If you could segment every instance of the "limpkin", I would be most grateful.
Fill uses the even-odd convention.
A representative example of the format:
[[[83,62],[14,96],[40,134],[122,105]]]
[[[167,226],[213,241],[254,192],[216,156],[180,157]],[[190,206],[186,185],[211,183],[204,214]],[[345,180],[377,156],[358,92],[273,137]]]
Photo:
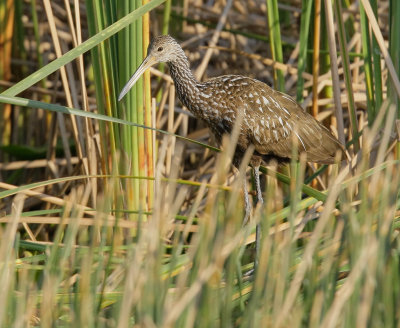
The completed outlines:
[[[181,46],[169,35],[155,37],[149,45],[146,57],[142,63],[121,91],[118,99],[120,101],[146,70],[153,65],[163,62],[167,63],[180,100],[197,118],[205,122],[215,136],[217,142],[221,143],[223,135],[231,133],[238,116],[243,115],[237,144],[233,160],[233,165],[238,167],[247,149],[252,146],[254,150],[250,162],[253,169],[256,185],[258,202],[263,203],[262,193],[260,187],[259,168],[261,163],[275,160],[279,163],[290,160],[292,156],[293,137],[297,138],[298,144],[298,152],[306,154],[307,161],[325,164],[334,163],[336,154],[342,150],[341,144],[326,127],[309,114],[291,97],[273,89],[261,81],[240,75],[226,75],[214,78],[204,82],[197,81],[190,70],[189,62]],[[250,214],[251,208],[245,179],[244,178],[245,214],[245,223]],[[256,249],[258,252],[260,228],[258,224],[256,235]]]

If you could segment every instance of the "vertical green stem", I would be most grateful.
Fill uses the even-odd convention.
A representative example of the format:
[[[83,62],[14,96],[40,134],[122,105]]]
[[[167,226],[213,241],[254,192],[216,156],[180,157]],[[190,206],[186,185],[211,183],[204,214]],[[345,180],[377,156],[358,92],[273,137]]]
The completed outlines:
[[[374,91],[374,87],[372,71],[373,71],[371,58],[372,58],[370,37],[368,22],[365,11],[361,3],[360,4],[360,21],[361,27],[362,47],[362,51],[364,63],[365,78],[367,98],[368,121],[368,125],[372,126],[374,119],[376,115],[376,111]]]
[[[400,13],[400,2],[397,0],[390,0],[389,21],[389,51],[396,71],[399,77],[400,75],[400,19],[399,21]],[[387,88],[388,96],[387,96],[391,103],[395,105],[397,109],[397,124],[399,124],[400,116],[400,101],[396,92],[394,89],[392,79],[388,79],[388,84]],[[400,160],[400,142],[397,142],[396,149],[396,158]]]
[[[380,49],[377,41],[375,35],[372,35],[372,45],[373,65],[373,69],[375,86],[375,106],[376,110],[379,110],[382,104],[383,99],[382,80],[381,60]],[[370,0],[371,6],[376,17],[378,17],[377,0]]]
[[[277,62],[283,62],[282,46],[281,41],[280,33],[280,29],[279,12],[278,7],[277,0],[266,0],[268,21],[270,38],[270,44],[272,55],[273,60]],[[284,82],[284,76],[282,70],[274,69],[274,76],[275,88],[281,91],[285,91]]]
[[[164,10],[163,17],[162,34],[164,35],[169,33],[169,27],[171,15],[171,4],[172,0],[166,0]]]
[[[146,172],[145,167],[146,160],[145,153],[144,129],[137,129],[137,142],[138,152],[136,153],[137,171],[140,176],[145,176]],[[137,96],[137,119],[136,123],[143,125],[144,123],[144,79],[142,78],[138,81]],[[143,22],[142,17],[136,21],[137,28],[136,31],[136,56],[139,66],[143,59]],[[146,209],[146,193],[139,190],[146,190],[146,184],[145,180],[141,180],[133,179],[138,183],[134,186],[137,187],[135,194],[138,194],[139,198],[139,209],[144,210]],[[140,7],[142,4],[142,0],[136,0],[135,9]]]
[[[167,0],[165,3],[164,7],[162,29],[162,34],[166,36],[169,32],[169,28],[171,15],[171,4],[172,0]],[[160,71],[163,72],[165,71],[165,64],[161,62],[158,66]],[[162,89],[160,89],[157,95],[157,102],[161,101],[162,91]],[[159,78],[160,82],[161,78]]]
[[[298,102],[302,102],[303,98],[304,80],[302,75],[305,70],[306,66],[307,58],[307,52],[308,40],[310,24],[311,10],[313,1],[307,0],[302,2],[302,10],[300,28],[300,41],[298,63],[298,70],[297,89],[297,93],[296,98]]]
[[[320,74],[322,75],[330,71],[330,66],[331,66],[330,62],[329,47],[327,32],[327,28],[325,23],[321,23],[321,34],[320,53],[321,51],[320,58]],[[333,87],[330,85],[326,85],[321,93],[323,98],[333,99]],[[326,22],[325,2],[322,0],[321,7],[321,22]],[[325,105],[326,108],[332,107],[332,105]],[[332,118],[335,119],[335,115],[333,115]]]
[[[345,33],[344,24],[342,17],[342,9],[340,0],[336,0],[334,6],[336,15],[338,30],[338,35],[343,66],[344,72],[345,83],[347,92],[348,100],[348,107],[351,127],[353,138],[355,139],[354,146],[355,152],[358,152],[359,148],[358,135],[358,127],[354,100],[352,84],[352,80],[350,66],[349,58],[347,48],[347,42]]]

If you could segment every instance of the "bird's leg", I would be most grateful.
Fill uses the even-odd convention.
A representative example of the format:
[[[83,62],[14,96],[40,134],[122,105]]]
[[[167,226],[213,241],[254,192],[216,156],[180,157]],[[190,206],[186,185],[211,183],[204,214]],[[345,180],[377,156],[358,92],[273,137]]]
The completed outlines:
[[[243,226],[245,226],[247,224],[250,217],[252,207],[250,203],[249,196],[247,188],[247,180],[246,175],[244,175],[243,182],[243,187],[245,206],[245,215],[243,221]],[[248,277],[252,276],[255,270],[255,268],[257,264],[257,258],[254,263],[254,268],[244,273],[245,278],[246,277]]]
[[[257,203],[263,204],[263,198],[261,189],[260,176],[259,170],[259,166],[255,166],[253,169],[257,194]]]
[[[254,166],[253,170],[256,188],[257,195],[257,199],[256,206],[258,203],[262,205],[263,203],[263,199],[261,189],[260,177],[259,170],[259,166]],[[254,267],[256,268],[258,266],[258,262],[260,254],[261,230],[261,223],[259,222],[256,226],[256,251]]]
[[[243,227],[248,221],[250,216],[251,210],[251,205],[249,200],[249,196],[247,188],[247,181],[246,176],[245,174],[243,181],[243,187],[245,206],[245,215],[243,221]]]

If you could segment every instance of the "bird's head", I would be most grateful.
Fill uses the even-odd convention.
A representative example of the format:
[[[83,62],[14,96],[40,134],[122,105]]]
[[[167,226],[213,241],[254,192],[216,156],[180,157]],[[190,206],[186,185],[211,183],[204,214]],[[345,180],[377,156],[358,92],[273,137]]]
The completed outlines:
[[[154,38],[148,46],[147,55],[141,64],[124,87],[121,92],[118,99],[120,101],[132,87],[140,77],[147,69],[156,64],[163,62],[172,62],[178,59],[178,57],[182,55],[183,51],[179,44],[169,35],[162,35]]]
[[[148,47],[147,53],[147,57],[152,57],[155,63],[168,62],[172,62],[176,60],[180,54],[182,50],[179,44],[171,36],[167,35],[161,35],[163,36],[158,36],[154,38],[151,42]]]

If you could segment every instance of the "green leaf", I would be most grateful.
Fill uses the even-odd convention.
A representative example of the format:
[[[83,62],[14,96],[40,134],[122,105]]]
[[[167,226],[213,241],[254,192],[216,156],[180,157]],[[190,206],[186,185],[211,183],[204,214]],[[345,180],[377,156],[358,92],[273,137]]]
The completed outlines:
[[[42,79],[46,77],[60,68],[105,40],[118,32],[145,14],[158,6],[166,0],[152,0],[124,17],[87,40],[75,48],[69,51],[61,57],[55,60],[27,77],[2,93],[5,96],[14,96],[29,88]]]

